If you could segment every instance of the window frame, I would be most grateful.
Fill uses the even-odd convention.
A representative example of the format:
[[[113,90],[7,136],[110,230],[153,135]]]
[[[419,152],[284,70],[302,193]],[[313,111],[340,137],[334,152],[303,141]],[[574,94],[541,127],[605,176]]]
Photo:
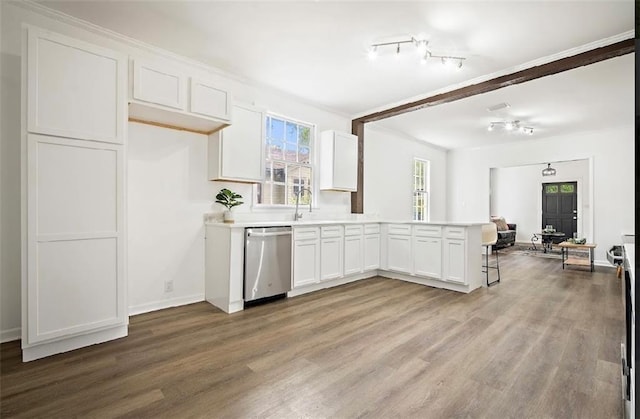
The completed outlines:
[[[309,126],[311,135],[309,149],[310,156],[308,165],[304,164],[296,163],[311,168],[311,183],[310,188],[312,192],[311,201],[312,208],[317,209],[318,207],[317,196],[318,189],[317,140],[317,125],[313,123],[294,118],[273,112],[266,112],[263,123],[266,128],[267,119],[270,117],[284,121],[293,123],[297,125]],[[260,185],[264,185],[266,181],[265,176],[268,161],[266,153],[267,143],[267,131],[265,128],[265,134],[262,140],[262,162],[263,166],[262,175],[262,181],[254,184],[252,189],[253,201],[252,209],[258,210],[270,210],[285,209],[289,210],[295,208],[295,204],[267,204],[258,202],[258,192]],[[285,186],[288,181],[285,179]]]
[[[430,168],[431,170],[431,164],[430,160],[414,157],[412,169],[412,187],[411,216],[413,221],[422,221],[429,222],[431,217],[431,213],[430,209],[431,199],[430,183],[431,177]],[[423,209],[423,218],[421,219],[417,217],[418,213],[416,204],[417,194],[421,194],[424,202]],[[422,164],[422,177],[423,189],[417,189],[417,181],[416,183],[417,176],[416,165],[418,162]]]

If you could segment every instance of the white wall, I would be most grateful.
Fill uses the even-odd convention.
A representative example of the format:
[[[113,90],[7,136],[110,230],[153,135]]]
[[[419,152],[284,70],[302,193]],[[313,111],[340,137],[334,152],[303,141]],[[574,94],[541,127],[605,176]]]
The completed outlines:
[[[0,226],[1,233],[0,264],[0,341],[19,338],[21,319],[20,305],[21,293],[20,284],[21,266],[20,257],[21,228],[20,203],[21,198],[20,179],[20,154],[21,150],[20,129],[21,108],[20,75],[21,64],[19,55],[6,53],[8,46],[15,42],[3,31],[11,17],[5,11],[4,2],[0,2],[0,26],[2,30],[0,49],[0,106],[1,110],[0,129]]]
[[[448,216],[453,221],[472,220],[483,221],[488,219],[490,206],[490,168],[524,165],[547,162],[587,159],[592,158],[593,206],[592,210],[594,227],[593,240],[597,245],[595,256],[597,262],[608,265],[606,261],[606,252],[612,245],[621,243],[622,232],[634,231],[634,126],[632,120],[629,125],[596,132],[583,133],[540,140],[533,139],[524,142],[484,148],[460,150],[450,152],[448,162]]]
[[[204,292],[204,248],[203,213],[220,212],[224,209],[214,202],[215,193],[223,187],[228,187],[244,195],[246,204],[234,210],[242,217],[269,218],[293,216],[293,210],[276,211],[254,208],[251,185],[206,181],[206,136],[131,123],[127,147],[128,171],[128,300],[131,311],[135,313],[202,299]],[[21,227],[20,188],[21,132],[20,116],[21,90],[21,24],[27,23],[143,58],[164,54],[169,60],[180,58],[118,35],[107,36],[98,28],[65,20],[35,5],[1,2],[1,95],[2,111],[0,122],[1,143],[0,154],[1,186],[0,229],[2,233],[0,290],[0,337],[2,341],[19,338],[21,321]],[[193,76],[211,79],[221,87],[231,91],[236,101],[254,104],[280,115],[315,124],[318,132],[329,129],[350,131],[350,119],[288,95],[258,86],[191,61],[183,62]],[[350,192],[319,192],[313,198],[317,207],[313,214],[350,215]],[[174,292],[164,294],[164,281],[174,279]]]
[[[508,223],[517,223],[517,231],[516,242],[529,242],[534,232],[541,232],[542,202],[541,184],[551,182],[577,182],[577,205],[578,211],[577,230],[579,237],[586,237],[589,241],[593,241],[592,222],[592,209],[589,202],[591,189],[589,170],[589,159],[565,162],[551,162],[553,167],[558,171],[555,177],[543,177],[541,173],[548,164],[539,164],[502,168],[492,168],[490,173],[491,189],[490,215],[504,216]]]
[[[384,219],[408,220],[412,218],[413,178],[413,159],[417,157],[430,161],[431,186],[431,221],[446,221],[446,191],[447,153],[440,149],[420,141],[405,137],[376,127],[371,124],[365,124],[364,166],[364,207],[365,213],[375,213]]]

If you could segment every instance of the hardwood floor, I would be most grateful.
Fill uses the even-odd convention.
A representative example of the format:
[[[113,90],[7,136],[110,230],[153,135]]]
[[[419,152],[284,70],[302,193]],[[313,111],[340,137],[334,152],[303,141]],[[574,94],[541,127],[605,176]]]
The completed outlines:
[[[621,388],[618,361],[624,325],[619,282],[613,269],[597,268],[594,273],[578,269],[562,270],[560,261],[516,255],[501,256],[502,283],[467,295],[384,278],[376,278],[264,305],[228,316],[205,302],[131,317],[130,337],[25,364],[21,363],[18,341],[1,345],[1,417],[211,417],[234,418],[256,417],[295,418],[407,417],[426,418],[621,418]]]

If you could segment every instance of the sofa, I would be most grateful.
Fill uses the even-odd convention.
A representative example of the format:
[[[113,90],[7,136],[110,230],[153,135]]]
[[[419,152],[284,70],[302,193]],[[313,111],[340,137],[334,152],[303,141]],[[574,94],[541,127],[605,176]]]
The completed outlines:
[[[497,232],[498,236],[496,244],[493,247],[493,249],[497,249],[502,248],[509,246],[513,246],[515,244],[516,236],[516,231],[517,225],[512,223],[507,223],[503,217],[497,217],[493,216],[495,217],[491,217],[491,221],[495,223],[497,227]]]

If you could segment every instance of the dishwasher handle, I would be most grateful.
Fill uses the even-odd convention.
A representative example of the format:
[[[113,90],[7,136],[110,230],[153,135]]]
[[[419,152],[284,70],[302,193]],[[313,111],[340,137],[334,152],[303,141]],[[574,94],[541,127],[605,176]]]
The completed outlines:
[[[247,232],[247,237],[272,237],[277,236],[292,235],[291,231],[282,231],[278,232],[268,232],[264,233],[260,232]]]

